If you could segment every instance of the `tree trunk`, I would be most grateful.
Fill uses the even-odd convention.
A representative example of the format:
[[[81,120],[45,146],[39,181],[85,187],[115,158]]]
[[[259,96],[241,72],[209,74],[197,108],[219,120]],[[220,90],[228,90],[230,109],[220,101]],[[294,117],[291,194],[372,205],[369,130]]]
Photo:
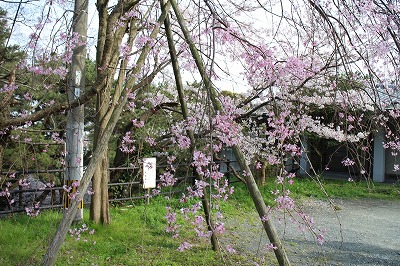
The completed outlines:
[[[242,152],[238,146],[234,146],[233,151],[241,168],[247,173],[244,177],[245,177],[246,185],[252,198],[257,211],[260,217],[264,217],[268,215],[268,209],[265,203],[261,193],[253,176],[250,169],[247,164],[244,156]],[[277,249],[274,250],[276,258],[281,266],[286,266],[290,265],[290,263],[283,246],[280,240],[277,232],[274,225],[271,220],[267,220],[263,222],[263,226],[265,230],[270,241]]]
[[[109,174],[108,169],[109,165],[108,156],[108,147],[101,156],[101,163],[98,164],[95,170],[92,180],[92,188],[94,192],[91,198],[90,213],[90,220],[96,223],[109,224],[110,222],[109,206],[108,201],[108,188]],[[106,115],[109,108],[108,104],[107,104],[110,100],[110,94],[108,89],[100,91],[97,97],[97,101],[96,106],[97,113],[95,121],[96,125],[94,135],[94,148],[96,148],[106,128],[106,124],[108,120]]]
[[[109,208],[109,196],[108,192],[109,174],[109,169],[108,171],[109,163],[107,153],[106,153],[101,162],[101,168],[102,172],[101,175],[102,175],[100,187],[101,191],[100,202],[101,209],[100,210],[100,222],[103,224],[110,224],[111,220]]]
[[[185,120],[188,118],[188,109],[186,104],[183,86],[176,52],[173,40],[170,24],[169,16],[167,16],[164,22],[168,43],[171,60],[179,99],[182,113]],[[213,251],[218,251],[219,249],[218,241],[217,236],[214,229],[215,225],[212,218],[211,213],[210,203],[208,199],[208,193],[204,188],[204,193],[202,197],[202,204],[207,226],[208,229],[211,233],[212,231],[210,239]],[[188,130],[187,133],[191,142],[190,147],[190,153],[193,155],[195,148],[195,140],[194,135],[192,130]],[[194,174],[196,179],[199,179],[199,175],[197,173],[194,169]],[[166,0],[161,0],[162,7],[164,5]]]
[[[207,74],[201,57],[198,51],[186,26],[185,21],[179,8],[175,0],[169,0],[173,9],[185,39],[189,46],[191,52],[206,88],[209,92],[210,98],[214,108],[217,111],[223,111],[221,104],[217,98],[217,94]],[[233,149],[235,155],[241,168],[247,173],[245,176],[246,184],[260,217],[268,215],[268,210],[248,165],[247,164],[243,154],[239,147],[235,145]],[[265,222],[263,222],[263,226],[271,243],[278,247],[274,251],[278,261],[281,266],[285,266],[290,265],[290,263],[273,224],[269,219]]]
[[[94,173],[92,180],[92,188],[95,193],[92,195],[90,209],[90,220],[96,223],[101,223],[105,225],[111,222],[109,210],[108,191],[109,172],[108,169],[109,163],[107,155],[107,151],[102,155],[101,162],[97,166]]]
[[[94,150],[93,155],[89,163],[79,186],[78,191],[83,195],[86,193],[88,186],[97,166],[101,161],[104,156],[102,155],[107,152],[108,142],[119,119],[123,109],[127,102],[127,96],[128,90],[122,90],[122,96],[114,103],[116,107],[112,112],[109,120],[103,134],[99,138],[96,148]],[[54,264],[58,252],[63,242],[70,227],[81,202],[77,200],[73,200],[68,210],[64,215],[44,257],[41,264],[43,266],[50,266]],[[127,88],[132,88],[134,83],[136,82],[136,74],[140,71],[151,48],[149,44],[146,44],[136,64],[136,68],[132,72],[132,77],[127,82]],[[168,5],[163,13],[160,16],[150,36],[153,40],[157,35],[159,31],[159,27],[163,22],[169,10],[169,6]]]
[[[7,143],[8,138],[10,134],[10,131],[6,131],[6,133],[0,135],[0,173],[3,169],[3,161],[4,153]]]
[[[96,148],[94,150],[93,155],[88,165],[80,184],[78,188],[80,195],[84,195],[86,192],[89,185],[91,179],[94,173],[97,168],[98,164],[102,163],[103,156],[107,149],[109,140],[115,126],[126,103],[127,98],[126,96],[121,98],[120,103],[117,107],[113,112],[110,120],[108,124],[105,128],[104,134],[99,138]],[[63,217],[45,255],[44,256],[41,265],[44,266],[50,266],[54,264],[57,254],[60,248],[71,225],[76,213],[81,202],[80,200],[73,200],[67,211],[65,212]]]
[[[262,164],[260,169],[259,170],[259,183],[261,186],[265,185],[266,181],[266,169],[268,165],[269,164],[265,161],[261,161],[263,162],[260,164]]]

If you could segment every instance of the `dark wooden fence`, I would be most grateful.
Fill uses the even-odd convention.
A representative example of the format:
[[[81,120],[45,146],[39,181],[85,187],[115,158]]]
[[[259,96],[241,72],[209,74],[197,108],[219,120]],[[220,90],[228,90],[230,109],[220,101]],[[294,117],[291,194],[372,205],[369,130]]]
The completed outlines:
[[[2,187],[2,194],[0,194],[0,217],[20,212],[25,212],[27,207],[33,207],[35,203],[39,202],[39,210],[50,209],[59,209],[63,208],[64,187],[60,186],[49,187],[44,185],[48,181],[41,180],[40,175],[46,174],[51,176],[56,183],[60,184],[64,184],[64,177],[65,169],[53,169],[50,170],[13,171],[14,177],[8,178],[1,183]],[[147,191],[142,189],[142,178],[138,176],[137,171],[140,169],[137,167],[122,167],[118,168],[109,168],[110,172],[117,171],[125,171],[127,175],[132,174],[137,175],[131,181],[121,182],[109,183],[109,192],[110,196],[109,201],[114,204],[127,201],[145,199]],[[182,187],[191,186],[194,182],[194,176],[192,172],[188,171],[182,171],[186,173],[184,176],[177,176],[177,186],[171,191],[174,193],[183,193]],[[232,176],[230,172],[230,165],[236,161],[224,161],[217,164],[224,164],[224,173],[227,179],[232,182]],[[19,178],[30,178],[27,180],[36,182],[36,187],[25,188],[19,184]],[[157,165],[157,185],[159,182],[158,177],[160,172],[168,166],[166,165]],[[84,200],[85,205],[90,204],[90,196],[85,195]],[[177,165],[177,169],[185,168],[190,169],[189,165]],[[1,172],[2,179],[11,172]],[[172,193],[170,192],[160,192],[160,195]],[[9,194],[4,193],[7,186]],[[7,181],[12,185],[6,186]],[[40,188],[38,184],[42,184]]]

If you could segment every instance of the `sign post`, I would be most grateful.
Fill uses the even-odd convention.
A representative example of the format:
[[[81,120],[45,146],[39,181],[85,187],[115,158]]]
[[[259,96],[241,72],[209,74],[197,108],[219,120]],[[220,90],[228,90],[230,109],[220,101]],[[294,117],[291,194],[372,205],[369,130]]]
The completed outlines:
[[[155,188],[156,186],[156,158],[143,158],[143,189],[147,189],[147,194],[150,194],[150,188]],[[149,196],[147,199],[147,203],[149,203]]]
[[[76,190],[83,175],[83,149],[84,127],[84,105],[82,104],[68,111],[66,138],[66,175],[65,179],[67,187],[73,187],[64,198],[64,208],[68,208],[71,202],[70,195],[77,192]],[[73,25],[73,32],[79,35],[82,44],[74,48],[72,58],[69,76],[68,100],[71,102],[79,98],[83,92],[85,87],[85,75],[86,53],[87,29],[87,20],[88,0],[76,0],[75,3]],[[74,220],[79,221],[83,220],[83,197],[80,208],[75,217]]]

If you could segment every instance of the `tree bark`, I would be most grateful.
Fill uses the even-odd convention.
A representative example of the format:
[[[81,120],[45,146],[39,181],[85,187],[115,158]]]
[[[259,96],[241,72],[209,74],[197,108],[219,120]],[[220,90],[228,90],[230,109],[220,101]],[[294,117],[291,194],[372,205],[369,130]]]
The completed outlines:
[[[94,173],[92,180],[92,188],[94,192],[91,198],[90,213],[90,220],[95,223],[110,224],[108,205],[108,181],[109,177],[108,168],[108,147],[102,155],[101,162],[97,166]],[[109,107],[108,104],[110,96],[108,88],[98,93],[96,107],[97,113],[95,121],[96,126],[94,136],[94,149],[96,149],[102,135],[103,135],[107,125],[104,123],[106,122],[105,118]],[[107,202],[106,206],[103,206],[106,200]]]
[[[109,164],[107,156],[107,149],[102,155],[101,161],[96,168],[93,177],[92,188],[95,193],[92,195],[90,209],[90,220],[96,223],[101,223],[105,225],[109,224],[111,221],[109,210],[109,202],[108,189],[109,173],[108,168]]]

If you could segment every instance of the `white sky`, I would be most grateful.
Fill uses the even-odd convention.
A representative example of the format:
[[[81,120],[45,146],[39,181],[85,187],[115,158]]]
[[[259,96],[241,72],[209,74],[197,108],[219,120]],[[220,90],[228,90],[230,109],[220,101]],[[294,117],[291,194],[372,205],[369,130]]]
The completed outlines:
[[[230,76],[224,75],[221,71],[217,72],[221,79],[219,80],[213,80],[217,88],[224,90],[228,90],[236,92],[247,92],[250,88],[243,74],[243,67],[239,63],[233,62],[225,58],[218,58],[217,54],[218,63],[228,72]],[[27,4],[23,4],[20,11],[23,16],[23,21],[19,20],[12,34],[11,43],[22,44],[27,42],[30,33],[32,29],[23,25],[34,24],[41,15],[43,7],[44,0],[39,0]],[[268,35],[271,35],[276,29],[278,22],[278,18],[271,16],[260,10],[252,13],[253,17],[243,16],[239,16],[236,18],[246,21],[252,21],[254,27],[258,28],[256,34],[265,40],[268,40]],[[88,25],[88,44],[87,48],[89,56],[93,61],[95,59],[96,43],[97,36],[98,18],[94,0],[89,0]],[[19,4],[13,4],[0,2],[0,6],[9,11],[9,18],[14,14]],[[183,71],[183,76],[185,81],[192,82],[195,78],[197,81],[200,79],[198,73],[190,73],[187,71]],[[69,0],[71,10],[66,12],[67,16],[72,16],[73,1]],[[64,10],[59,9],[51,19],[55,21],[55,15],[59,16],[63,14]],[[283,1],[284,8],[289,10],[288,1]],[[280,13],[280,6],[277,6],[275,12]]]

